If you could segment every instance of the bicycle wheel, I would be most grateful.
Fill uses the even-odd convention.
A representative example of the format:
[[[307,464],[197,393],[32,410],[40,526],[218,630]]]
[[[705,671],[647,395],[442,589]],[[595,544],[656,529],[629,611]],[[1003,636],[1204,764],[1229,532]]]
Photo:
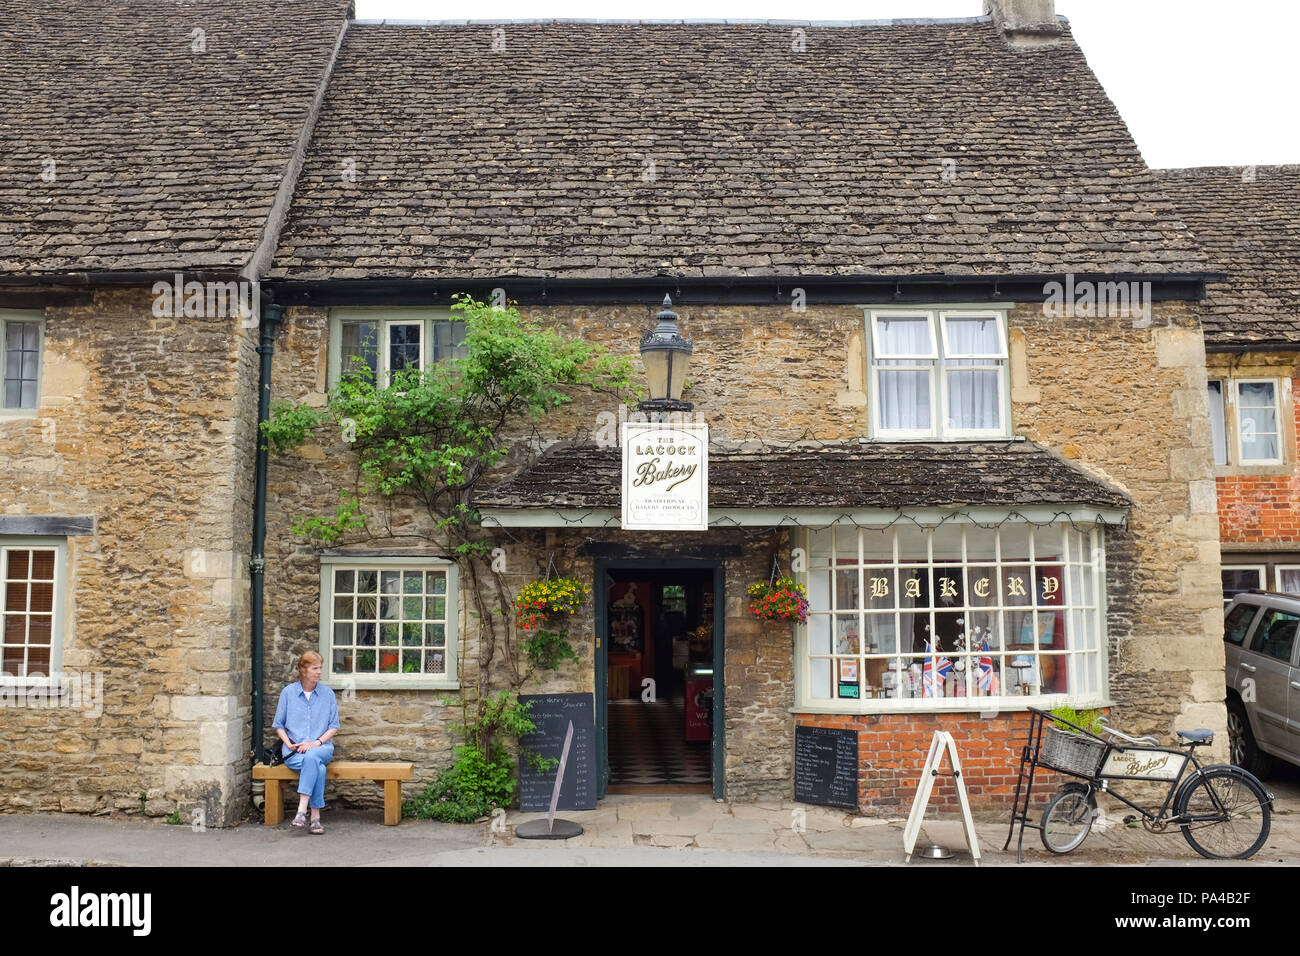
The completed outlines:
[[[1088,788],[1080,784],[1068,784],[1055,795],[1044,810],[1041,822],[1040,833],[1044,846],[1053,853],[1060,854],[1071,852],[1079,846],[1087,836],[1094,816],[1096,798]]]
[[[1271,816],[1268,795],[1260,783],[1247,772],[1229,765],[1215,765],[1206,768],[1183,786],[1175,800],[1175,813],[1180,817],[1191,817],[1190,821],[1181,824],[1183,835],[1192,848],[1205,858],[1244,859],[1253,856],[1263,845],[1269,833]]]

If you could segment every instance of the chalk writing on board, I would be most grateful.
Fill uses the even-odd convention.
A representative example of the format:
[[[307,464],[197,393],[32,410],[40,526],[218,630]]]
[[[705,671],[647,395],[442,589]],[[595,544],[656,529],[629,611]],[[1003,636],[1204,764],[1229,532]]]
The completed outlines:
[[[853,730],[829,728],[795,727],[795,799],[800,802],[856,809],[858,805],[858,734]]]

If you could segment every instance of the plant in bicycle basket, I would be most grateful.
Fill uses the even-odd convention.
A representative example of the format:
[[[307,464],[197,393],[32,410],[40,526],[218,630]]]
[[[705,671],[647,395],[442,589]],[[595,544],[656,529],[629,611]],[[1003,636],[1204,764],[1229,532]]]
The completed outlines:
[[[1085,731],[1094,735],[1099,734],[1105,728],[1102,720],[1103,712],[1099,709],[1087,709],[1080,711],[1069,705],[1063,704],[1055,707],[1048,713],[1053,720],[1053,728],[1069,733],[1077,733],[1076,728],[1081,728]]]
[[[809,603],[806,589],[789,577],[779,577],[774,580],[754,583],[747,588],[747,594],[752,598],[749,608],[750,612],[760,619],[769,620],[797,620],[802,623],[806,622]]]

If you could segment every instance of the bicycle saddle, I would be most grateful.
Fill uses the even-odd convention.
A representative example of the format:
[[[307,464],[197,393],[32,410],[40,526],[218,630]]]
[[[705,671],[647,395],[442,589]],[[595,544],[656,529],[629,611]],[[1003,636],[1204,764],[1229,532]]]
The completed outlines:
[[[1196,744],[1207,744],[1213,741],[1214,733],[1212,730],[1202,728],[1189,731],[1176,731],[1176,735]]]

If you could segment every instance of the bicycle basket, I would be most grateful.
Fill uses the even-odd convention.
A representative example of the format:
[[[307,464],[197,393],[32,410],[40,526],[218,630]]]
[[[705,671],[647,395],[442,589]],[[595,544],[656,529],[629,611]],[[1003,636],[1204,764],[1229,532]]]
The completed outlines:
[[[1055,769],[1082,776],[1091,777],[1098,771],[1106,746],[1102,740],[1062,730],[1054,726],[1047,726],[1040,755],[1040,762]]]

